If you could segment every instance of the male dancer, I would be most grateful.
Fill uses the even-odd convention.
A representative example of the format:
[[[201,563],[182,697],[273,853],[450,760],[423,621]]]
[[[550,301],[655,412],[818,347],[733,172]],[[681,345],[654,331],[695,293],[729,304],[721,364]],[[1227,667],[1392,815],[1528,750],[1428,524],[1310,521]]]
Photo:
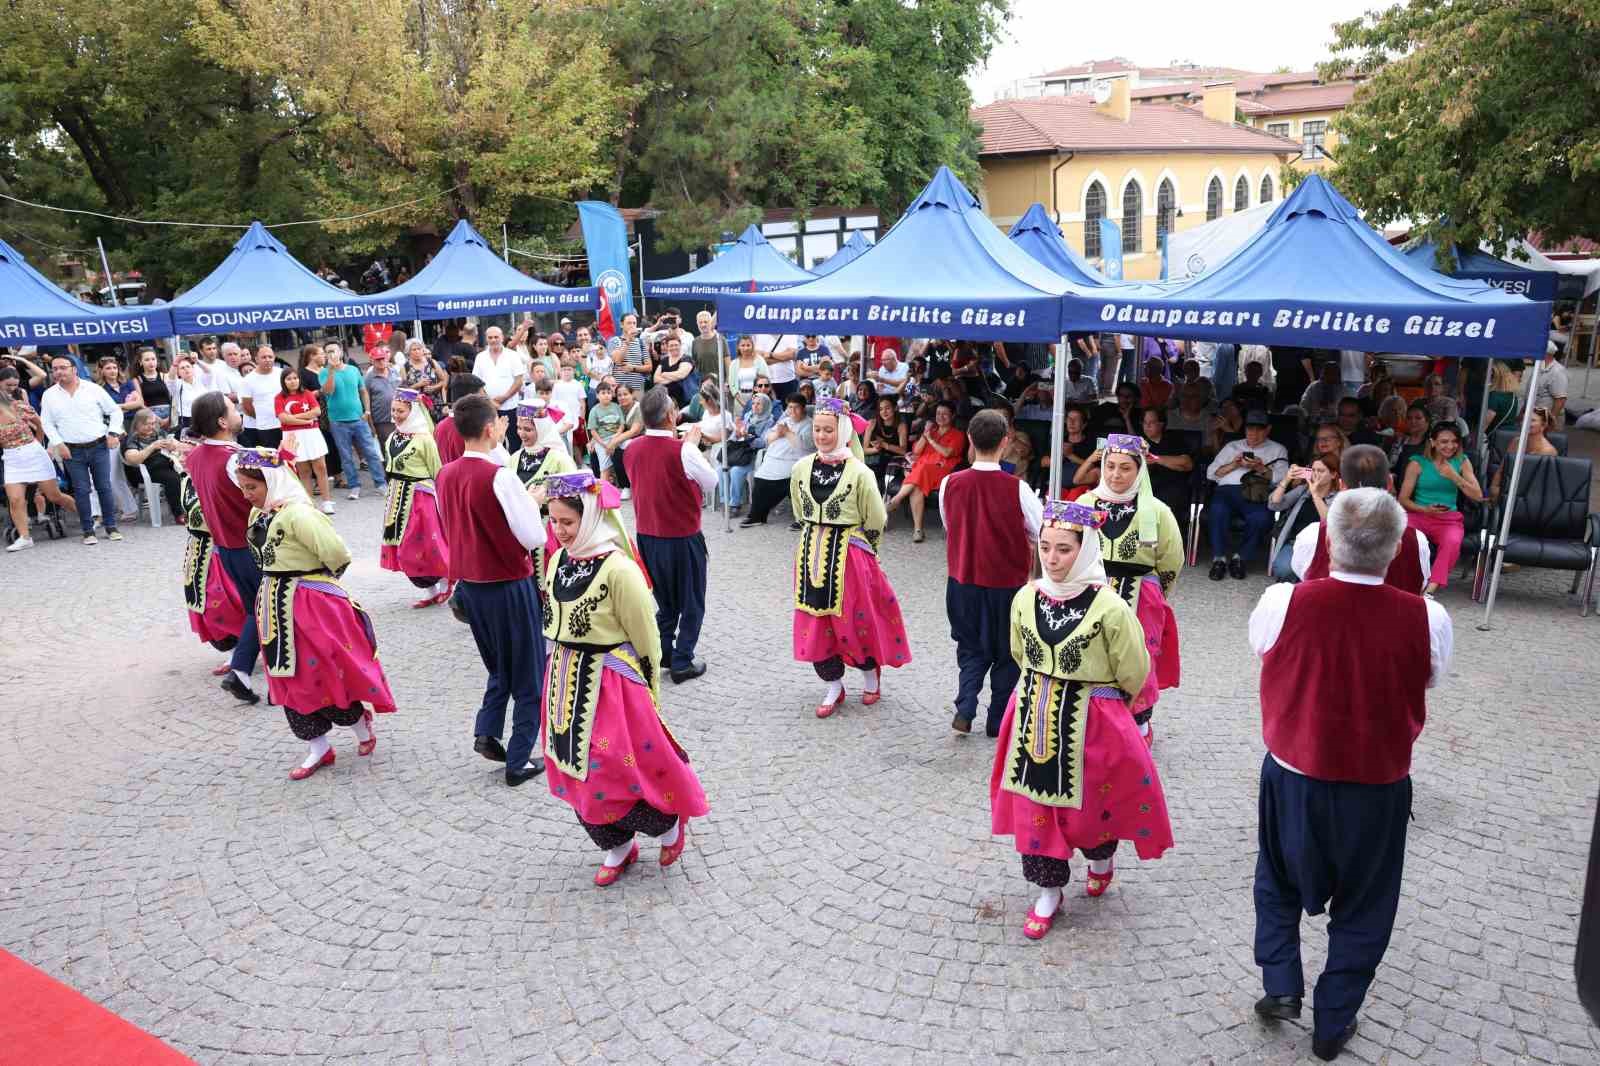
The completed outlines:
[[[533,755],[539,731],[539,703],[545,651],[541,613],[530,551],[545,544],[545,531],[538,508],[497,451],[505,426],[489,397],[476,393],[455,403],[453,421],[464,442],[465,454],[441,468],[435,480],[441,523],[449,550],[448,577],[457,583],[455,599],[469,624],[489,677],[474,728],[474,750],[489,760],[506,763],[506,784],[515,787],[544,772],[544,758]],[[508,697],[512,703],[512,729],[509,749],[501,743]]]
[[[1021,672],[1011,653],[1009,615],[1014,596],[1029,580],[1032,557],[1043,519],[1043,504],[1025,482],[1001,469],[999,463],[1010,430],[1004,415],[989,409],[974,416],[967,429],[975,460],[969,469],[946,476],[939,490],[939,507],[946,534],[948,576],[946,598],[952,638],[956,641],[959,678],[952,729],[961,734],[970,734],[985,674],[989,677],[990,696],[985,733],[996,738],[1010,697]]]
[[[654,589],[663,660],[676,684],[704,675],[707,665],[693,656],[704,616],[708,550],[701,530],[702,495],[717,485],[717,474],[699,450],[700,428],[691,427],[681,442],[675,436],[676,407],[664,386],[648,390],[639,402],[645,432],[623,452],[623,466],[636,493],[633,497],[638,549]]]
[[[249,684],[260,652],[255,604],[262,575],[245,540],[251,505],[230,476],[229,466],[237,450],[236,437],[242,423],[233,402],[224,392],[206,392],[195,399],[191,411],[191,429],[202,441],[185,459],[185,469],[193,486],[212,537],[218,560],[238,591],[244,611],[244,623],[237,643],[232,651],[228,671],[221,683],[222,689],[246,705],[260,702]]]

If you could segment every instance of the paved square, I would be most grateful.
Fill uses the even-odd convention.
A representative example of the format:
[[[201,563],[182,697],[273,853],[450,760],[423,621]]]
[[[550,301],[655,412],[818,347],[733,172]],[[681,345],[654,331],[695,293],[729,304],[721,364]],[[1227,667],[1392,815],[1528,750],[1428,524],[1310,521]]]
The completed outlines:
[[[1294,1062],[1310,1059],[1307,1027],[1257,1025],[1249,1009],[1260,988],[1251,950],[1256,777],[1262,753],[1244,622],[1264,580],[1210,584],[1199,567],[1186,571],[1174,596],[1183,637],[1184,684],[1157,708],[1157,748],[1178,844],[1162,861],[1142,864],[1125,848],[1114,888],[1099,901],[1081,895],[1082,863],[1054,931],[1037,945],[1019,933],[1032,893],[1008,843],[989,838],[986,789],[992,744],[949,731],[955,665],[944,617],[942,534],[913,546],[903,519],[886,536],[885,565],[901,597],[916,660],[885,678],[885,701],[819,722],[811,713],[819,683],[789,656],[788,570],[792,539],[782,523],[727,535],[714,523],[704,680],[664,690],[667,717],[695,760],[712,804],[681,864],[663,874],[652,853],[609,891],[590,886],[597,852],[540,780],[513,791],[471,748],[471,720],[483,679],[467,630],[441,609],[410,611],[413,588],[376,567],[382,501],[341,502],[336,523],[358,557],[347,583],[372,612],[401,713],[380,718],[377,753],[359,760],[346,731],[335,731],[338,766],[300,784],[285,777],[302,753],[276,708],[234,706],[208,674],[219,658],[187,632],[179,583],[184,531],[133,527],[125,544],[54,542],[0,562],[8,622],[0,656],[0,944],[203,1062],[634,1063]],[[1370,1063],[1597,1063],[1600,1043],[1572,992],[1572,956],[1600,759],[1594,739],[1600,618],[1580,619],[1558,574],[1508,576],[1495,632],[1480,633],[1464,588],[1445,592],[1456,623],[1456,657],[1417,749],[1415,810],[1398,928],[1346,1057]],[[1309,977],[1322,965],[1323,919],[1305,922]]]

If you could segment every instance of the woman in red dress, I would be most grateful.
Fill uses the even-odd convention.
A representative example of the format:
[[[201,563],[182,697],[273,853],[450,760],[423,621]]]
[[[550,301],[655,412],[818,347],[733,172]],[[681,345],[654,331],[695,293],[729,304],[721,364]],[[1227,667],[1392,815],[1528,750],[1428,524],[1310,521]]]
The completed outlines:
[[[887,512],[891,514],[901,502],[909,498],[914,527],[913,542],[920,543],[924,541],[923,521],[927,497],[937,491],[944,478],[958,468],[966,458],[966,435],[955,426],[955,406],[948,401],[942,400],[936,405],[934,418],[928,422],[911,449],[913,463],[904,483],[887,505]]]

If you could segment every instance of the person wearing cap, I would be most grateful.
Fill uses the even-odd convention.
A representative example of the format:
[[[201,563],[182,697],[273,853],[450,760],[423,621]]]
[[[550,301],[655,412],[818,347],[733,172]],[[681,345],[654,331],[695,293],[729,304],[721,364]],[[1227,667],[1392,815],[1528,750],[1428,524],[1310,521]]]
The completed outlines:
[[[856,431],[845,402],[835,398],[819,402],[810,426],[817,451],[797,461],[789,477],[791,507],[802,527],[795,555],[793,642],[795,660],[811,663],[828,688],[816,708],[817,718],[831,717],[847,696],[842,679],[847,665],[862,672],[862,704],[871,705],[881,700],[881,671],[884,666],[899,668],[912,660],[897,598],[880,566],[876,552],[888,517],[872,471],[849,448]]]
[[[293,470],[292,456],[278,449],[240,449],[229,467],[231,477],[252,508],[247,529],[248,544],[261,570],[261,586],[254,605],[271,702],[282,707],[293,734],[307,743],[307,755],[288,775],[300,781],[335,763],[336,754],[326,738],[334,724],[352,729],[358,740],[357,755],[368,756],[374,751],[373,713],[393,712],[397,707],[376,653],[376,642],[370,618],[338,581],[352,557],[327,516],[315,509]]]
[[[476,392],[455,404],[453,417],[466,448],[461,457],[443,466],[435,480],[440,519],[448,552],[448,578],[456,584],[452,607],[469,625],[489,679],[474,723],[474,750],[488,760],[506,763],[506,785],[516,787],[544,771],[544,761],[533,754],[539,731],[539,694],[545,658],[541,608],[531,552],[545,544],[546,532],[538,507],[497,452],[506,428],[492,400]],[[501,743],[508,699],[512,705],[512,728],[509,748]]]
[[[1245,417],[1245,437],[1222,446],[1207,469],[1207,478],[1216,485],[1209,508],[1209,535],[1214,559],[1207,577],[1216,582],[1230,575],[1236,579],[1244,579],[1246,562],[1261,551],[1273,520],[1265,501],[1288,458],[1287,449],[1269,437],[1270,420],[1265,411],[1253,408]],[[1248,474],[1265,480],[1265,491],[1256,493],[1260,480],[1249,488],[1261,497],[1259,501],[1247,497],[1245,479]],[[1244,536],[1237,549],[1232,550],[1232,522],[1237,517],[1244,522]]]
[[[687,820],[709,813],[704,791],[686,753],[660,715],[660,683],[664,660],[651,592],[622,522],[618,489],[585,470],[546,478],[533,494],[548,510],[557,547],[542,581],[547,613],[542,634],[551,641],[551,657],[541,708],[545,758],[551,794],[571,806],[594,844],[605,852],[593,882],[602,888],[613,884],[638,857],[637,833],[656,838],[660,845],[659,864],[668,868],[680,858],[687,841]]]
[[[1101,557],[1110,585],[1133,611],[1140,623],[1152,667],[1141,690],[1134,694],[1131,710],[1146,744],[1153,744],[1152,714],[1161,690],[1178,687],[1181,674],[1177,622],[1168,597],[1185,560],[1185,545],[1179,525],[1170,507],[1153,495],[1149,472],[1149,455],[1142,437],[1112,433],[1099,453],[1100,482],[1076,501],[1105,515],[1098,532]]]
[[[1024,878],[1041,890],[1022,926],[1025,937],[1039,940],[1049,931],[1071,875],[1070,856],[1077,850],[1087,859],[1086,895],[1103,896],[1114,877],[1114,854],[1120,840],[1132,841],[1141,860],[1159,858],[1174,842],[1159,774],[1129,712],[1133,695],[1141,690],[1152,667],[1138,618],[1107,581],[1095,532],[1104,514],[1075,502],[1051,501],[1045,505],[1038,549],[1042,575],[1016,593],[1009,617],[1010,648],[1022,676],[1002,719],[989,785],[992,834],[1010,837],[1021,856]]]
[[[382,569],[403,573],[413,585],[430,593],[411,605],[417,609],[444,603],[450,598],[448,553],[438,514],[435,478],[442,465],[432,432],[433,428],[420,390],[396,389],[388,413],[396,428],[382,446],[388,489],[379,561]]]
[[[704,616],[708,553],[701,527],[702,500],[717,484],[718,474],[700,450],[701,430],[692,425],[680,441],[674,429],[678,411],[666,388],[655,385],[638,401],[644,432],[623,452],[623,464],[631,487],[640,555],[655,594],[662,664],[676,684],[702,676],[708,667],[694,656]]]

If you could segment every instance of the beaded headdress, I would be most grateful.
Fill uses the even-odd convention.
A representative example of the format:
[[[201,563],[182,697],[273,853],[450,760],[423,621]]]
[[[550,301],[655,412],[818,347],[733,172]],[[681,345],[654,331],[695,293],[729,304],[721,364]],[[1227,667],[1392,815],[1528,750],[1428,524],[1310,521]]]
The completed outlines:
[[[1047,525],[1054,525],[1081,531],[1085,529],[1099,529],[1105,522],[1107,517],[1106,513],[1073,501],[1052,500],[1044,504],[1043,522]]]
[[[420,401],[423,397],[422,391],[408,388],[400,388],[395,391],[395,397],[407,403],[415,403]]]
[[[281,468],[294,462],[294,454],[286,449],[256,448],[240,448],[236,454],[236,463],[237,467],[258,469]]]

